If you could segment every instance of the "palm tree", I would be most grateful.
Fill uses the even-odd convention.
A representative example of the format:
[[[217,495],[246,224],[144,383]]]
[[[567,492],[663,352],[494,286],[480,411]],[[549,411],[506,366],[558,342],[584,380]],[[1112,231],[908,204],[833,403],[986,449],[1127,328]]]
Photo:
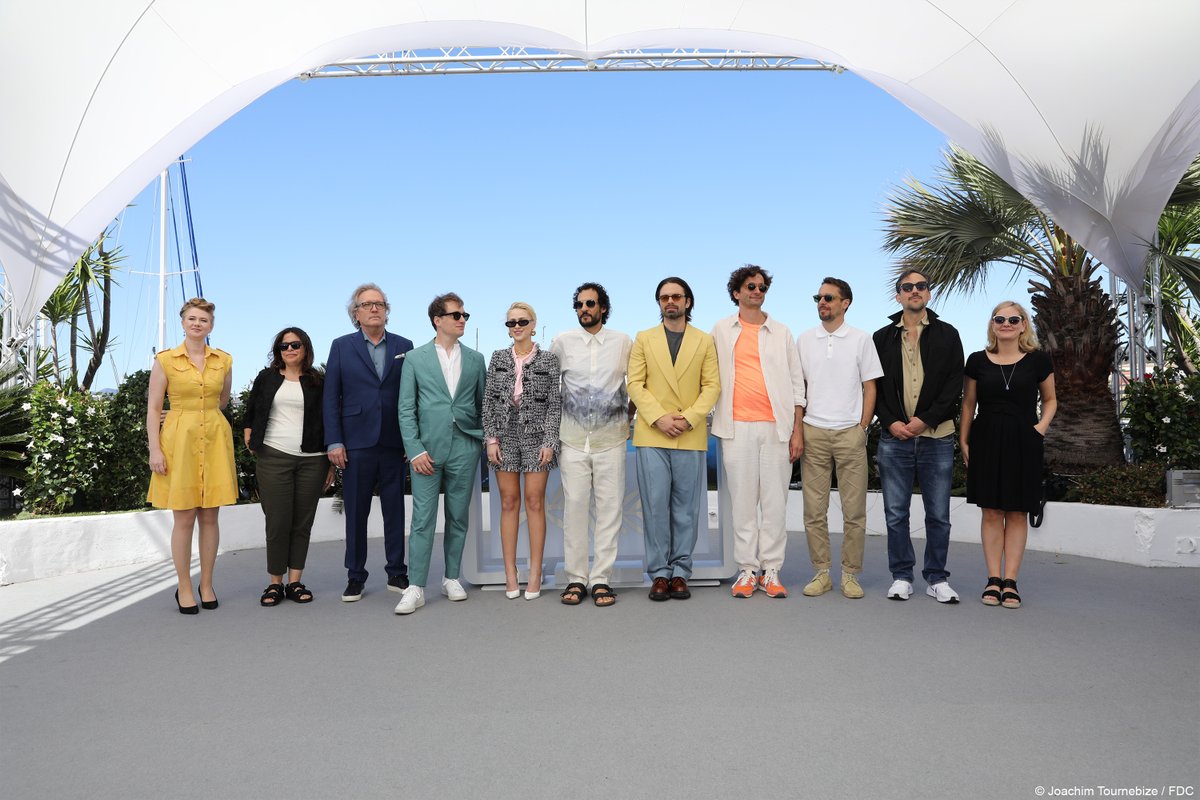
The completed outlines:
[[[1160,258],[1160,292],[1164,326],[1175,363],[1185,374],[1196,374],[1198,367],[1196,360],[1200,345],[1200,337],[1192,320],[1192,306],[1200,296],[1200,158],[1198,158],[1177,188],[1159,222],[1157,240],[1151,248],[1151,255]],[[1144,294],[1151,296],[1148,286]]]
[[[111,292],[114,281],[113,274],[122,258],[120,248],[110,249],[105,245],[109,231],[105,231],[79,258],[43,306],[42,315],[50,322],[52,359],[57,368],[54,378],[62,385],[86,391],[90,388],[108,347],[113,343],[110,338],[111,318]],[[58,329],[60,325],[68,325],[67,366],[61,363]],[[81,381],[79,371],[79,350],[90,353]],[[100,306],[99,310],[95,309],[93,292],[97,293]],[[81,321],[87,326],[81,330]]]
[[[1102,265],[1077,241],[999,176],[961,148],[953,146],[945,152],[938,186],[926,187],[913,178],[890,195],[885,214],[885,249],[901,256],[900,269],[917,269],[943,292],[969,292],[981,288],[993,266],[1007,265],[1017,273],[1027,270],[1036,331],[1054,362],[1059,412],[1047,438],[1047,462],[1057,470],[1065,472],[1123,462],[1123,445],[1115,406],[1109,390],[1109,378],[1119,339],[1118,315],[1097,274]]]

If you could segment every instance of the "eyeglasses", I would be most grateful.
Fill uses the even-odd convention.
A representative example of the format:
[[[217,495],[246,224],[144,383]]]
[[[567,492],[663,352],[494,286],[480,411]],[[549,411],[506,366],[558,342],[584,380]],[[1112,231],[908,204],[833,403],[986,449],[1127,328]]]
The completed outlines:
[[[519,319],[513,320],[508,320],[504,323],[507,328],[514,328],[518,326],[523,328],[528,326],[531,324],[531,320],[523,318]]]
[[[590,309],[595,308],[599,303],[595,300],[590,299],[585,301],[575,301],[573,305],[575,310],[579,310],[585,306]]]
[[[996,316],[992,318],[992,322],[998,326],[1007,322],[1010,325],[1016,325],[1023,321],[1023,317],[1019,316]]]
[[[745,289],[752,292],[755,291],[767,292],[770,284],[764,283],[755,283],[751,282],[746,284],[745,285]]]
[[[302,349],[304,345],[301,341],[293,341],[291,342],[282,342],[279,347],[280,352],[291,350],[298,350]]]
[[[819,303],[822,299],[827,303],[832,303],[837,300],[839,300],[842,298],[829,294],[817,294],[813,295],[813,301]]]
[[[365,301],[357,303],[357,308],[369,310],[384,310],[388,308],[387,303],[382,301]]]
[[[674,294],[663,294],[658,297],[659,303],[672,302],[679,302],[684,299],[684,295],[676,293]]]
[[[900,284],[900,290],[905,293],[912,292],[914,289],[921,292],[926,291],[929,287],[929,283],[925,281],[914,282],[908,282]]]
[[[447,316],[451,317],[455,321],[468,321],[471,315],[467,312],[453,311],[455,312],[446,312],[438,316],[444,317]]]

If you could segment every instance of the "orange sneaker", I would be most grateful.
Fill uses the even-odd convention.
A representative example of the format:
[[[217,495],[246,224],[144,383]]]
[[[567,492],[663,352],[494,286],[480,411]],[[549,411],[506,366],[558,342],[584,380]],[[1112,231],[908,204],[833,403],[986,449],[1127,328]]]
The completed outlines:
[[[777,570],[773,569],[766,569],[759,580],[759,588],[766,593],[768,597],[775,598],[787,598],[788,592],[779,579]]]
[[[752,596],[757,587],[757,580],[754,571],[750,570],[742,570],[732,588],[732,596],[736,598],[748,598]]]

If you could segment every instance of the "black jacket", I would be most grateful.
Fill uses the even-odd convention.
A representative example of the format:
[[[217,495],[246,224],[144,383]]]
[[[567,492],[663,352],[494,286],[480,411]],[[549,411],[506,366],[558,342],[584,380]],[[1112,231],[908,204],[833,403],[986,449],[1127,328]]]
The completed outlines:
[[[948,419],[954,419],[960,409],[963,383],[963,351],[959,334],[953,326],[941,321],[933,311],[927,310],[929,324],[922,333],[919,343],[924,379],[916,408],[916,415],[931,429]],[[903,359],[901,338],[904,329],[897,327],[903,311],[891,315],[891,323],[874,332],[873,339],[885,375],[877,380],[876,414],[884,431],[895,421],[907,422],[902,395]]]
[[[285,379],[276,368],[267,368],[262,370],[254,380],[245,408],[242,427],[251,430],[250,449],[255,451],[262,447],[274,397]],[[309,375],[302,375],[300,381],[304,402],[304,416],[301,447],[301,452],[316,453],[325,452],[322,403],[322,382]]]

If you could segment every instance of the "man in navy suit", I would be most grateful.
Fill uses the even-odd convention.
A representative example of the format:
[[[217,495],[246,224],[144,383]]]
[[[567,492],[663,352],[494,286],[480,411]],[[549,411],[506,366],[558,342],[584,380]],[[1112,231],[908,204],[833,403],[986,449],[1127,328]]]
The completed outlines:
[[[345,565],[348,571],[348,584],[341,598],[345,603],[360,600],[366,579],[367,527],[373,492],[377,486],[384,520],[384,541],[389,591],[402,592],[409,584],[405,562],[405,514],[404,495],[406,460],[398,419],[398,395],[405,354],[414,347],[410,340],[385,330],[390,306],[380,287],[369,282],[354,290],[347,311],[357,331],[334,340],[327,360],[323,399],[326,447],[330,461],[343,471],[343,489],[346,530]]]

